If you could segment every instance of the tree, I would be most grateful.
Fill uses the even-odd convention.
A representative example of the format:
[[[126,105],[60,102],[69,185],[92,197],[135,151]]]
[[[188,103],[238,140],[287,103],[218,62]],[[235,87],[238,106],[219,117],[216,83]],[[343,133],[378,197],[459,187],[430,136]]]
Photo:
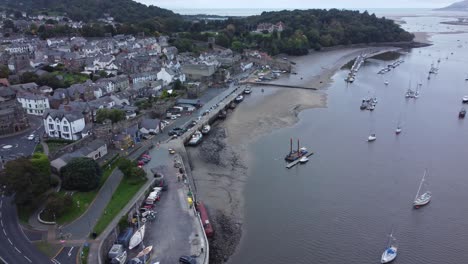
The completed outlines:
[[[124,175],[124,176],[129,177],[127,176],[131,175],[131,170],[132,168],[137,166],[136,162],[130,160],[125,158],[122,158],[119,162],[119,170],[121,170]]]
[[[43,153],[34,153],[31,159],[32,164],[39,172],[42,176],[46,177],[50,177],[51,173],[50,162],[48,156]]]
[[[244,44],[242,42],[235,40],[237,41],[233,41],[231,45],[231,49],[237,52],[242,52],[244,48]]]
[[[85,157],[73,158],[67,165],[65,165],[61,170],[62,180],[63,178],[62,184],[63,188],[69,190],[88,191],[98,188],[102,174],[102,171],[98,163],[94,160],[90,158]]]
[[[8,78],[10,72],[8,67],[5,65],[0,65],[0,78]]]
[[[97,111],[96,118],[96,122],[101,123],[102,123],[107,119],[111,120],[112,123],[116,123],[118,122],[126,119],[126,115],[125,111],[118,109],[100,109]]]
[[[29,206],[49,188],[49,177],[44,175],[28,158],[20,158],[6,163],[4,171],[0,178],[1,184],[6,186],[6,191],[8,195],[16,194],[14,198],[17,205],[24,205]]]
[[[48,198],[43,213],[42,212],[41,216],[43,219],[51,221],[55,221],[56,219],[57,218],[61,216],[73,208],[73,199],[71,195],[60,196],[56,193],[52,193]]]
[[[23,83],[37,82],[39,78],[38,75],[32,72],[24,72],[20,77],[20,82]]]
[[[173,85],[173,89],[176,90],[184,90],[185,88],[185,87],[180,80],[177,79],[174,83]]]

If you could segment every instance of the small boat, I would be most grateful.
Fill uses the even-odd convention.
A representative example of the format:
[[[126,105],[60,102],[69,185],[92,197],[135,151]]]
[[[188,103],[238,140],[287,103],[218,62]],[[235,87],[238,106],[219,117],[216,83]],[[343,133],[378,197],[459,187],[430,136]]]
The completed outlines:
[[[368,110],[373,111],[375,109],[375,105],[374,104],[370,104],[372,105],[368,106]]]
[[[307,163],[309,160],[307,156],[302,156],[299,161],[301,164]]]
[[[201,132],[197,130],[191,137],[188,143],[188,145],[196,145],[200,142],[203,137],[202,133]]]
[[[244,89],[243,93],[246,94],[251,94],[252,91],[250,87],[246,87],[248,88]]]
[[[426,205],[430,202],[432,195],[430,191],[427,191],[420,195],[420,192],[423,185],[425,181],[426,173],[427,175],[427,170],[425,170],[424,174],[419,186],[413,205],[416,209],[422,206]]]
[[[236,97],[235,100],[236,102],[240,102],[243,101],[244,97],[241,95],[240,95]]]
[[[459,118],[464,118],[466,114],[466,110],[463,108],[462,108],[459,113]]]
[[[368,105],[368,102],[366,100],[362,100],[362,105],[361,103],[360,109],[363,110],[367,109]]]
[[[142,251],[137,254],[136,258],[138,258],[145,257],[146,255],[146,259],[149,259],[149,255],[151,252],[153,248],[153,246],[149,246],[145,248]]]
[[[398,136],[402,131],[402,128],[399,126],[398,126],[395,131],[395,132]]]
[[[209,133],[211,129],[210,125],[204,125],[201,131],[202,134],[207,134]]]
[[[122,264],[126,263],[127,257],[127,252],[125,251],[124,250],[121,254],[115,257],[111,260],[111,264]]]
[[[143,241],[145,233],[145,225],[142,225],[133,235],[130,240],[129,244],[129,248],[130,250],[134,248],[140,244]]]
[[[385,85],[389,85],[389,82],[387,81],[384,82]]]
[[[468,103],[468,96],[464,96],[462,99],[462,103]]]
[[[368,140],[368,142],[372,142],[376,140],[376,135],[375,134],[371,134],[368,138],[367,142]]]
[[[396,257],[397,256],[397,252],[398,246],[397,248],[396,240],[391,233],[389,236],[389,241],[387,247],[383,253],[381,257],[381,263],[389,263],[393,261]]]

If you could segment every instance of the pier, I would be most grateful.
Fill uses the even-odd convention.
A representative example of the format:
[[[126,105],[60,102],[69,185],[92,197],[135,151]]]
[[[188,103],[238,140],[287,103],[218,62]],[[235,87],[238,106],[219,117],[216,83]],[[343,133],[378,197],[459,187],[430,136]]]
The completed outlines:
[[[298,159],[290,163],[287,163],[286,168],[290,169],[291,168],[298,164],[299,164],[300,160],[301,159]],[[311,156],[315,153],[313,152],[309,153],[308,153],[304,156],[309,157]]]
[[[308,87],[296,85],[280,84],[276,83],[258,82],[245,82],[246,84],[262,86],[268,86],[286,88],[302,89],[313,90],[318,90],[318,88]]]

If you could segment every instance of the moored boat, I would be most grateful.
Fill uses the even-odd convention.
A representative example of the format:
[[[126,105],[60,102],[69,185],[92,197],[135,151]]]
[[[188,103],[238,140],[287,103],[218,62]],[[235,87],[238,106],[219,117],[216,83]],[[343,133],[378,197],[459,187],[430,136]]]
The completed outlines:
[[[308,162],[309,160],[307,156],[302,156],[299,160],[300,163],[303,164]]]
[[[463,96],[462,101],[462,103],[468,103],[468,96]]]
[[[430,201],[432,197],[432,195],[430,191],[426,191],[422,194],[420,196],[420,193],[424,183],[425,183],[425,179],[427,172],[427,170],[425,170],[424,174],[419,186],[413,205],[416,209],[422,206],[427,205]]]
[[[402,131],[402,128],[399,126],[398,126],[395,131],[395,132],[398,136]]]
[[[376,140],[376,135],[375,134],[371,134],[368,138],[367,142],[368,140],[368,142],[372,142]]]
[[[208,134],[209,133],[211,129],[210,125],[204,125],[201,131],[203,135],[204,134]]]
[[[290,141],[290,151],[286,156],[284,161],[291,162],[295,161],[308,154],[308,152],[307,148],[303,147],[300,148],[299,145],[299,139],[298,142],[298,148],[297,150],[293,150],[292,147],[292,138]]]
[[[143,260],[148,260],[150,259],[150,255],[152,251],[153,247],[154,246],[149,246],[145,248],[137,254],[136,258],[145,259]]]
[[[201,132],[197,130],[191,137],[188,143],[188,145],[197,145],[201,140],[203,136]]]
[[[389,241],[387,246],[381,257],[381,262],[382,264],[391,262],[396,259],[398,247],[397,246],[396,240],[391,233],[389,236]]]
[[[143,241],[145,233],[145,225],[143,225],[134,233],[129,242],[129,246],[128,246],[130,250],[134,248],[140,244]]]
[[[463,108],[462,108],[459,113],[459,118],[464,118],[466,114],[466,110]]]

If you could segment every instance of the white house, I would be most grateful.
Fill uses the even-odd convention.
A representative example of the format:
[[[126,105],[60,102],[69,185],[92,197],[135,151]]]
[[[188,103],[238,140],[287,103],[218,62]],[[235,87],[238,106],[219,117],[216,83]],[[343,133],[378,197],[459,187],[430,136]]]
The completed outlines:
[[[51,109],[46,112],[43,117],[45,132],[49,137],[56,138],[60,138],[68,140],[77,140],[83,137],[81,133],[85,127],[85,121],[84,117],[82,113],[78,111],[73,111],[53,110]]]
[[[176,74],[171,69],[167,68],[162,68],[157,74],[157,78],[158,80],[162,80],[164,85],[166,85],[172,82],[173,81]]]
[[[28,53],[32,53],[34,52],[34,48],[31,44],[27,43],[28,44],[14,44],[6,48],[5,51],[11,54],[19,54]]]
[[[17,100],[27,112],[27,114],[42,116],[46,110],[50,108],[49,101],[47,97],[43,95],[35,94],[27,92],[23,93],[19,93],[17,96]]]

